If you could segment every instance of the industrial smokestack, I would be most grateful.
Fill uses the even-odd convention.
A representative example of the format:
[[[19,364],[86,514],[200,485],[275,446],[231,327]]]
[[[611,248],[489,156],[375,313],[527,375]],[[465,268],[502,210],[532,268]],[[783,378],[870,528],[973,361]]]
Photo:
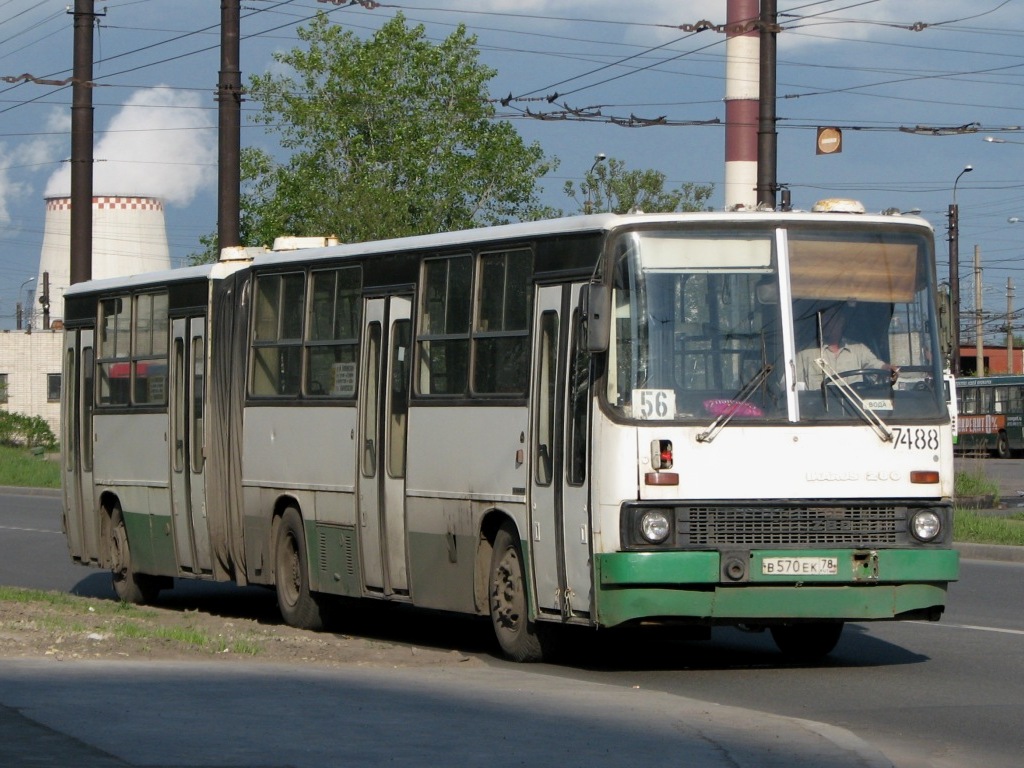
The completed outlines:
[[[92,198],[93,243],[92,279],[116,277],[171,268],[171,264],[166,232],[163,201],[159,198],[142,196],[97,196]],[[44,283],[44,273],[49,273],[50,318],[54,321],[63,319],[63,293],[71,283],[70,269],[71,197],[46,197],[45,229],[39,264],[36,301],[29,311],[33,313],[42,310],[38,300]]]
[[[753,208],[757,205],[759,96],[760,36],[755,23],[760,17],[759,0],[727,0],[727,11],[725,127],[725,174],[724,193],[726,210],[741,207]]]

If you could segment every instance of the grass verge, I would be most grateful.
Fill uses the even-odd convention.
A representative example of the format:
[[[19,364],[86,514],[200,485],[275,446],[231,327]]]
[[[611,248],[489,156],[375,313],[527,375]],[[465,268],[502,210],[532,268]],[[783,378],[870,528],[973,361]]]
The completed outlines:
[[[176,615],[170,621],[158,610],[105,600],[96,600],[55,592],[0,586],[0,602],[41,606],[46,609],[45,615],[35,617],[34,621],[54,633],[83,636],[93,633],[101,633],[122,640],[130,640],[139,643],[169,645],[177,648],[214,654],[225,653],[244,656],[255,656],[261,654],[262,646],[256,638],[246,636],[226,637],[196,626]]]
[[[59,461],[51,461],[33,454],[29,449],[0,445],[0,486],[32,487],[43,488],[59,488],[61,481],[61,467]]]
[[[1020,513],[1006,517],[981,516],[972,510],[964,509],[956,509],[954,517],[954,542],[1020,546],[1024,546],[1024,514]]]

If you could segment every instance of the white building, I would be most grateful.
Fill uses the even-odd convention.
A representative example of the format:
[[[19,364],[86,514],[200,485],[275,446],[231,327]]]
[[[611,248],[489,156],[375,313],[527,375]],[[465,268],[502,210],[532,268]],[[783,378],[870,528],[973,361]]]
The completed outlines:
[[[60,403],[63,330],[31,331],[0,331],[0,410],[42,417],[49,425],[58,439],[60,438]]]

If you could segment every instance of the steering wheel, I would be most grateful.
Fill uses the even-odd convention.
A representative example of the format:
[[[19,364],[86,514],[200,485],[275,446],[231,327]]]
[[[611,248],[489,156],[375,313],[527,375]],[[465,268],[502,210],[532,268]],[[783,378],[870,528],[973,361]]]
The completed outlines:
[[[887,369],[871,368],[862,368],[845,371],[838,374],[840,378],[849,381],[849,379],[859,377],[861,381],[855,382],[850,382],[850,386],[856,391],[878,387],[891,387],[894,380],[893,375],[893,371]]]
[[[925,391],[933,389],[933,377],[932,375],[933,367],[925,365],[908,365],[900,367],[900,374],[923,374],[923,376],[908,375],[904,380],[904,388],[920,391]]]

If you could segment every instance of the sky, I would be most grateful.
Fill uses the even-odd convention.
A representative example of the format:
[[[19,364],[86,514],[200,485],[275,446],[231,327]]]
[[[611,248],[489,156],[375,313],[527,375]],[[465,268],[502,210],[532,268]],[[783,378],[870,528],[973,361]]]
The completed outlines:
[[[976,317],[975,286],[980,284],[982,329],[986,340],[1004,342],[1008,310],[1019,336],[1024,326],[1024,0],[778,0],[777,75],[778,181],[790,188],[794,207],[808,209],[821,197],[856,197],[870,210],[917,210],[935,226],[939,279],[949,279],[947,211],[957,185],[962,339],[972,344]],[[671,187],[693,182],[715,185],[712,207],[723,206],[726,35],[714,29],[688,32],[701,20],[725,24],[727,0],[414,0],[346,5],[347,0],[243,0],[241,18],[242,80],[276,67],[272,54],[300,45],[295,30],[319,12],[363,37],[400,12],[438,44],[461,23],[477,38],[481,61],[498,72],[487,88],[495,100],[513,96],[507,106],[497,105],[498,118],[508,120],[528,143],[537,142],[560,166],[543,181],[543,202],[573,213],[577,207],[561,191],[567,179],[579,184],[599,153],[623,161],[628,169],[658,169]],[[98,23],[94,36],[95,192],[163,197],[173,266],[200,250],[199,237],[216,231],[217,191],[216,138],[220,4],[211,0],[97,0]],[[68,0],[0,0],[0,329],[14,328],[15,303],[34,287],[44,229],[44,197],[69,193],[71,87],[51,84],[72,75],[73,21]],[[817,156],[814,144],[818,127],[842,128],[843,152]],[[268,137],[247,120],[256,105],[243,103],[242,145],[267,146]],[[663,125],[624,127],[632,116],[634,125],[664,117]]]

